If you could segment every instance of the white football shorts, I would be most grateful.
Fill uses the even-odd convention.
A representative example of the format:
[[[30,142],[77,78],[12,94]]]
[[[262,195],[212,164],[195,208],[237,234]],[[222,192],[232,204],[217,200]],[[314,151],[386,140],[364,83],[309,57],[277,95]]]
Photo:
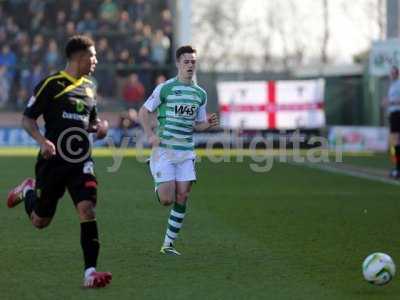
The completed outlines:
[[[169,181],[196,181],[195,162],[195,157],[186,155],[174,155],[171,157],[170,151],[166,151],[161,148],[157,148],[159,149],[154,149],[150,158],[150,168],[154,181],[156,184]]]

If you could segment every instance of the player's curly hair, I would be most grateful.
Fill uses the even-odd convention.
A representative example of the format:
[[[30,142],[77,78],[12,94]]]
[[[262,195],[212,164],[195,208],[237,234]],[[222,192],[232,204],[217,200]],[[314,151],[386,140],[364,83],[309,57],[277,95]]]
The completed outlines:
[[[81,51],[87,51],[89,47],[94,46],[94,42],[90,37],[82,35],[73,35],[68,41],[65,49],[65,53],[67,58],[70,59],[74,53]]]
[[[179,60],[179,57],[184,54],[187,53],[195,53],[198,51],[195,49],[190,45],[185,45],[180,47],[176,50],[176,59]]]

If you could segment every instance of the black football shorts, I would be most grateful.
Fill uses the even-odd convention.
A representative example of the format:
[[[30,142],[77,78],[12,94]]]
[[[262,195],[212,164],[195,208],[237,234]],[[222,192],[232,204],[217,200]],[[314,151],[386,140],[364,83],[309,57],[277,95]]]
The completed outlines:
[[[93,169],[94,168],[93,161],[90,160],[83,163],[71,164],[49,160],[39,159],[36,164],[35,168],[36,178],[36,205],[34,209],[35,213],[40,217],[53,217],[56,211],[58,200],[63,197],[66,189],[67,189],[75,205],[84,200],[89,200],[96,204],[97,198],[97,181]]]
[[[389,117],[390,131],[392,133],[400,133],[400,111],[395,111],[391,113],[390,113]]]

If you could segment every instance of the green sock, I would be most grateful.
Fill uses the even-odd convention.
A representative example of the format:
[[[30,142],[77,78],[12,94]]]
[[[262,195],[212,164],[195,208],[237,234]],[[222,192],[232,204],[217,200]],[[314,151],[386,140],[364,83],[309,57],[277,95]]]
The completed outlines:
[[[168,221],[168,225],[164,241],[164,246],[169,246],[174,243],[182,226],[183,221],[185,214],[186,208],[186,204],[182,205],[175,202],[173,207],[170,212],[170,215]]]

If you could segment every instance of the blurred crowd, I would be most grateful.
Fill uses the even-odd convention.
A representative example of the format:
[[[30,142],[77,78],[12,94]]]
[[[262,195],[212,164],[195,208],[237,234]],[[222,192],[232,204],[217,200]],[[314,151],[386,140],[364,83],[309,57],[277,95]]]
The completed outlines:
[[[89,34],[96,42],[96,49],[99,62],[95,75],[100,99],[123,102],[127,108],[138,108],[156,83],[162,82],[168,73],[172,57],[171,50],[173,31],[171,12],[166,6],[166,1],[158,0],[0,0],[0,107],[20,108],[24,106],[34,87],[42,78],[64,67],[64,46],[68,38],[76,33]]]

